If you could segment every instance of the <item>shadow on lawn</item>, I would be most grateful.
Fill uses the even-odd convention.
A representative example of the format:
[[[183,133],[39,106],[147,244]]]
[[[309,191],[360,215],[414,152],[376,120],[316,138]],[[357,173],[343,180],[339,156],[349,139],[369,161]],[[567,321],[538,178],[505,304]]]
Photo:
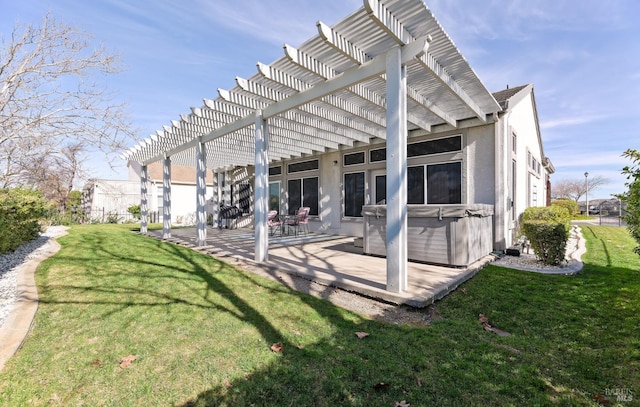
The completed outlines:
[[[87,234],[83,243],[104,254],[106,263],[112,260],[154,267],[148,278],[167,279],[178,285],[184,276],[194,276],[206,283],[205,293],[192,289],[197,297],[185,298],[171,291],[161,292],[139,286],[86,287],[66,286],[70,290],[86,290],[106,294],[105,303],[118,305],[116,312],[133,305],[160,306],[176,303],[227,313],[257,329],[266,344],[282,342],[282,349],[275,361],[208,389],[181,406],[258,405],[343,405],[390,406],[404,399],[412,405],[570,405],[588,405],[590,396],[606,387],[626,385],[624,375],[614,368],[596,368],[604,355],[610,365],[621,358],[614,350],[598,348],[599,336],[616,329],[626,337],[638,337],[637,315],[629,303],[634,298],[631,291],[621,298],[622,279],[636,278],[627,270],[586,265],[587,272],[574,277],[536,275],[492,267],[489,273],[480,273],[466,284],[465,293],[457,292],[448,297],[443,320],[428,328],[402,327],[354,317],[321,299],[298,293],[284,285],[273,286],[244,271],[233,274],[262,290],[292,296],[330,323],[332,334],[305,346],[273,324],[265,314],[239,295],[211,269],[199,263],[203,257],[178,246],[150,238],[143,245],[175,256],[179,260],[167,266],[153,257],[136,254],[126,254],[98,234]],[[490,320],[514,335],[504,339],[483,331],[477,320],[479,312],[487,313]],[[116,301],[108,294],[130,294],[139,301]],[[128,275],[129,271],[109,270],[109,278]],[[229,304],[219,303],[208,297],[212,293],[223,297]],[[368,332],[369,336],[360,340],[355,332]],[[632,322],[620,323],[621,316]],[[598,273],[607,273],[606,278],[598,277]],[[84,303],[73,299],[69,303]]]

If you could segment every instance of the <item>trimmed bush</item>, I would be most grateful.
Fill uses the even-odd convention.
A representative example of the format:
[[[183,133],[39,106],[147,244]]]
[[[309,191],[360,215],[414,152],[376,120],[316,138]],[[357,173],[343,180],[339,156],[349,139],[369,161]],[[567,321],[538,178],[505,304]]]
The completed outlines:
[[[559,206],[564,208],[568,210],[570,216],[572,217],[578,214],[580,210],[579,205],[574,200],[568,199],[558,199],[551,202],[552,207],[553,206]]]
[[[570,217],[569,212],[566,208],[559,206],[552,206],[548,207],[530,207],[525,210],[522,216],[522,221],[525,222],[532,220],[547,221],[559,222],[566,223],[568,230],[570,227]]]
[[[560,263],[564,260],[567,242],[569,237],[570,223],[569,211],[565,208],[560,206],[553,206],[549,207],[531,207],[526,209],[523,215],[523,232],[531,244],[537,258],[545,264],[552,265],[556,265]]]
[[[23,189],[0,189],[0,253],[5,253],[14,250],[22,244],[38,237],[41,230],[41,223],[49,209],[49,204],[38,191]]]
[[[529,240],[537,258],[545,264],[552,265],[560,264],[564,260],[567,241],[569,234],[564,224],[557,222],[532,220],[525,222],[523,228],[525,234]]]

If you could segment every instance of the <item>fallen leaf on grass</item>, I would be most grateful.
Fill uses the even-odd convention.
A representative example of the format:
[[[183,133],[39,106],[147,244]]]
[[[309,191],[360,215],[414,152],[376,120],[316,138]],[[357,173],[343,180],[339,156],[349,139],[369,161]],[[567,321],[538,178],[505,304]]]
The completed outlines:
[[[355,332],[355,335],[360,339],[362,339],[368,336],[369,336],[369,334],[365,332]]]
[[[416,382],[417,380],[417,385],[420,387],[422,387],[422,378],[418,377],[417,376]]]
[[[491,326],[489,323],[488,318],[483,314],[479,314],[479,320],[485,330],[489,332],[492,332],[500,336],[510,336],[510,333]]]
[[[283,345],[282,343],[275,343],[271,345],[270,349],[274,352],[278,353],[282,351]]]
[[[131,355],[121,358],[120,363],[120,368],[123,369],[127,367],[132,364],[133,361],[137,359],[137,356],[133,355]]]
[[[94,366],[102,368],[103,367],[103,363],[98,359],[96,359],[92,361],[91,365]]]
[[[223,382],[223,386],[226,388],[228,388],[232,387],[232,385],[231,381],[227,378],[225,378]]]
[[[462,288],[460,291],[464,294],[467,294],[467,292],[466,288]]]
[[[404,400],[403,401],[397,402],[395,402],[394,407],[411,407],[409,406],[411,405]]]
[[[598,394],[596,394],[591,398],[595,401],[600,405],[603,406],[609,406],[610,404],[610,400],[606,397],[602,395]]]

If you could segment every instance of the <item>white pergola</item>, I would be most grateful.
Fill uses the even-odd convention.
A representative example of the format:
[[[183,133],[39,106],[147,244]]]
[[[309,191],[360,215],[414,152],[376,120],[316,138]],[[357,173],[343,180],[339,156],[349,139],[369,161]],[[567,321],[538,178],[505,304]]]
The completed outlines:
[[[257,63],[257,73],[248,78],[236,78],[236,86],[228,90],[218,89],[218,98],[204,100],[204,105],[190,111],[124,153],[122,158],[140,163],[143,169],[141,180],[142,232],[146,232],[146,204],[147,164],[164,160],[164,237],[170,236],[171,182],[171,163],[197,167],[197,237],[199,246],[206,243],[205,176],[207,168],[215,172],[251,165],[255,165],[254,212],[255,236],[255,261],[268,261],[268,168],[270,162],[317,154],[371,142],[375,139],[387,140],[387,289],[396,292],[405,291],[407,283],[407,242],[406,149],[408,129],[422,129],[428,132],[441,125],[457,128],[461,120],[474,119],[483,124],[493,119],[493,114],[501,110],[494,98],[481,82],[422,0],[364,0],[364,6],[333,26],[317,22],[318,34],[297,48],[285,44],[283,56],[269,65]]]

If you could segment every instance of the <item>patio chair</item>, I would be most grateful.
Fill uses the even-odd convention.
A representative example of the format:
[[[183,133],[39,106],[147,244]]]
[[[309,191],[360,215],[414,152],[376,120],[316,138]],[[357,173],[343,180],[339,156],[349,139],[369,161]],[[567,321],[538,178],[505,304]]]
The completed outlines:
[[[221,202],[218,217],[218,228],[221,229],[223,228],[223,219],[224,221],[224,229],[230,229],[237,228],[238,218],[242,218],[242,212],[237,206],[233,206],[225,205]]]
[[[277,220],[278,211],[274,210],[268,212],[268,223],[270,234],[272,237],[277,229],[280,229],[280,234],[282,237],[282,230],[283,222]]]
[[[295,216],[287,221],[288,228],[293,228],[296,236],[297,236],[298,232],[304,230],[306,235],[309,231],[308,226],[309,215],[310,209],[309,207],[302,207],[298,209],[298,210]]]

